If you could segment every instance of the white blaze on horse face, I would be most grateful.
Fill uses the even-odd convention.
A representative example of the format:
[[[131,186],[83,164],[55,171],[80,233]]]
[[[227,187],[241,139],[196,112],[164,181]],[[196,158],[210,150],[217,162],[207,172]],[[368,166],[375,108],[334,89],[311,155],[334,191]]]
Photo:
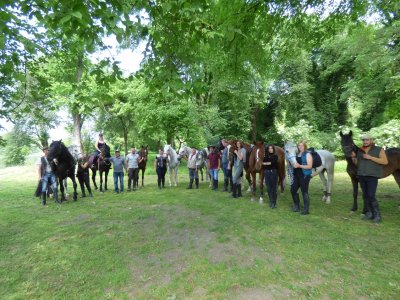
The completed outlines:
[[[257,149],[256,154],[256,159],[257,161],[261,158],[259,158],[259,153],[260,149]]]

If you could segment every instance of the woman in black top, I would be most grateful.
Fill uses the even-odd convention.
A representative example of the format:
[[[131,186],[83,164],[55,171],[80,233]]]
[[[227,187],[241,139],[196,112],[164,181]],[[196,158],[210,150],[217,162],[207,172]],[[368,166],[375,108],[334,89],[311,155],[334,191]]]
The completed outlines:
[[[86,197],[85,189],[85,185],[89,193],[89,197],[93,197],[93,196],[90,185],[89,172],[89,166],[90,166],[89,162],[89,158],[84,154],[83,153],[82,159],[78,161],[78,167],[76,177],[77,177],[80,184],[81,189],[82,193],[82,197]]]
[[[158,179],[158,188],[160,189],[165,187],[165,176],[167,169],[167,159],[164,155],[164,154],[163,150],[160,149],[158,154],[154,162],[154,167],[157,173]]]
[[[278,161],[278,157],[275,152],[275,148],[274,145],[268,145],[266,148],[266,152],[264,156],[263,164],[265,169],[264,172],[265,183],[267,187],[268,194],[269,200],[269,205],[272,209],[276,208],[277,194],[277,186],[278,176],[277,169]]]

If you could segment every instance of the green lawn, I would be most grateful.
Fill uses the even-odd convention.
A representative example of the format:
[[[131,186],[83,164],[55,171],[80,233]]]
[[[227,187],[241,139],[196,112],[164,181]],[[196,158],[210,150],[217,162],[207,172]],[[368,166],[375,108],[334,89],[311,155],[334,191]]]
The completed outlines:
[[[250,202],[247,194],[242,199],[229,199],[226,193],[210,191],[206,182],[200,183],[200,190],[186,190],[188,179],[184,167],[180,171],[178,188],[157,189],[154,172],[149,172],[145,179],[145,187],[136,192],[112,194],[112,173],[109,177],[109,191],[103,194],[96,191],[94,198],[82,198],[59,205],[52,202],[43,207],[39,199],[32,196],[37,181],[34,166],[0,169],[0,299],[244,299],[285,299],[290,298],[311,299],[398,299],[400,292],[400,229],[399,188],[392,177],[379,181],[378,193],[384,223],[377,225],[360,220],[360,212],[350,213],[352,194],[350,179],[344,171],[344,163],[339,161],[335,175],[332,203],[328,205],[321,202],[321,184],[318,178],[313,179],[311,185],[311,215],[305,216],[290,212],[291,200],[289,190],[278,196],[278,209],[272,210],[266,205]]]

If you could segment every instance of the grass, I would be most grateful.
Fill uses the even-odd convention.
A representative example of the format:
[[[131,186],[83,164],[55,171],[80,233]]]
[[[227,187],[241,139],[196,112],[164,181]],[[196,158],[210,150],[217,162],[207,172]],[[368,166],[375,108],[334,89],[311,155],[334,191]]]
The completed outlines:
[[[291,198],[288,190],[278,196],[278,208],[274,210],[249,201],[249,196],[236,200],[228,198],[226,193],[209,191],[207,183],[200,183],[200,190],[186,190],[188,178],[184,167],[180,170],[178,187],[157,190],[155,173],[150,170],[145,178],[145,187],[135,192],[113,194],[111,189],[103,194],[96,192],[94,198],[79,198],[77,202],[69,201],[59,206],[51,202],[45,207],[41,206],[39,199],[32,196],[36,182],[35,167],[0,168],[0,299],[249,299],[285,299],[290,298],[311,299],[396,299],[400,293],[399,228],[400,223],[399,190],[393,178],[380,180],[378,190],[383,220],[383,224],[377,225],[360,220],[360,213],[350,213],[352,201],[351,183],[346,173],[344,162],[338,162],[331,205],[321,203],[321,185],[317,177],[311,181],[311,215],[305,216],[290,212]],[[108,181],[112,184],[112,173]]]

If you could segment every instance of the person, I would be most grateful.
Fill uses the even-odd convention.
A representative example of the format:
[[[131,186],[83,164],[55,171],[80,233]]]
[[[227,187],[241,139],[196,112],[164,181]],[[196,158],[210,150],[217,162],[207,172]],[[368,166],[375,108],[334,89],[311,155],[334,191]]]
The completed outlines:
[[[158,179],[158,188],[160,189],[165,187],[165,176],[167,169],[167,159],[165,155],[164,156],[164,152],[161,148],[159,151],[159,153],[156,157],[154,163],[154,168],[156,171]]]
[[[53,170],[51,165],[47,158],[49,151],[49,147],[44,147],[43,150],[44,155],[40,158],[36,164],[37,166],[38,176],[41,183],[41,195],[42,205],[46,205],[46,199],[48,186],[49,184],[53,191],[53,196],[56,203],[60,203],[58,199],[58,184],[56,175]]]
[[[234,151],[235,157],[234,155],[233,165],[234,169],[233,176],[233,189],[231,197],[235,198],[242,197],[241,184],[241,182],[243,175],[244,164],[246,163],[246,150],[243,146],[242,142],[238,141],[236,143],[236,148]],[[232,167],[229,163],[228,168],[232,169]]]
[[[221,142],[223,146],[223,148],[221,158],[221,163],[222,169],[224,176],[224,181],[223,192],[228,191],[228,186],[230,186],[230,192],[232,192],[232,184],[233,186],[232,177],[232,170],[228,169],[229,157],[229,149],[227,141],[223,138]]]
[[[98,159],[99,155],[100,157],[102,147],[106,144],[102,133],[99,133],[98,138],[95,143],[95,155],[93,160],[92,167],[97,163]]]
[[[90,166],[89,162],[89,158],[84,154],[82,154],[82,159],[78,161],[78,165],[76,177],[77,177],[81,188],[82,196],[82,197],[86,197],[85,186],[88,191],[89,195],[89,197],[93,197],[93,196],[90,185],[89,172],[89,166]]]
[[[269,205],[272,209],[276,208],[277,196],[277,187],[278,175],[277,171],[278,161],[278,157],[276,153],[275,154],[275,149],[274,145],[269,144],[271,145],[267,145],[263,162],[264,168],[265,166],[264,173],[265,183],[267,187],[268,194],[269,200]]]
[[[128,191],[131,191],[131,185],[133,181],[133,191],[135,191],[137,186],[138,178],[139,164],[143,159],[144,158],[139,158],[139,154],[136,153],[136,148],[132,146],[131,150],[131,154],[130,152],[126,157],[127,170],[126,170],[128,174]]]
[[[191,152],[188,157],[187,164],[189,175],[189,177],[190,181],[188,186],[187,189],[192,189],[193,187],[193,181],[195,181],[195,185],[197,190],[199,187],[199,180],[196,161],[197,150],[194,147],[193,149],[192,147]]]
[[[123,192],[124,188],[124,169],[126,169],[126,166],[124,158],[120,156],[120,151],[118,148],[115,152],[115,156],[114,157],[110,157],[109,160],[113,164],[114,170],[113,174],[114,182],[114,192],[116,193]],[[118,188],[118,178],[120,183],[120,188]]]
[[[373,142],[372,136],[368,134],[365,134],[361,137],[363,145],[356,153],[352,152],[352,157],[353,161],[357,166],[357,174],[362,191],[363,197],[365,200],[365,204],[366,212],[363,218],[365,220],[373,220],[373,222],[378,223],[382,221],[378,202],[376,198],[376,194],[378,183],[378,179],[383,177],[383,165],[388,165],[388,160],[385,152],[383,148],[376,146]]]
[[[212,190],[217,191],[218,189],[218,174],[220,167],[220,153],[215,151],[215,146],[211,144],[208,148],[210,152],[208,156],[208,167],[210,175],[212,182]]]
[[[299,187],[302,193],[304,205],[303,211],[300,213],[303,215],[309,214],[310,200],[308,192],[312,171],[312,158],[311,154],[307,152],[307,144],[302,140],[298,145],[298,153],[296,157],[296,162],[294,166],[293,181],[291,188],[292,199],[294,203],[293,212],[300,212],[300,199],[298,193]]]

